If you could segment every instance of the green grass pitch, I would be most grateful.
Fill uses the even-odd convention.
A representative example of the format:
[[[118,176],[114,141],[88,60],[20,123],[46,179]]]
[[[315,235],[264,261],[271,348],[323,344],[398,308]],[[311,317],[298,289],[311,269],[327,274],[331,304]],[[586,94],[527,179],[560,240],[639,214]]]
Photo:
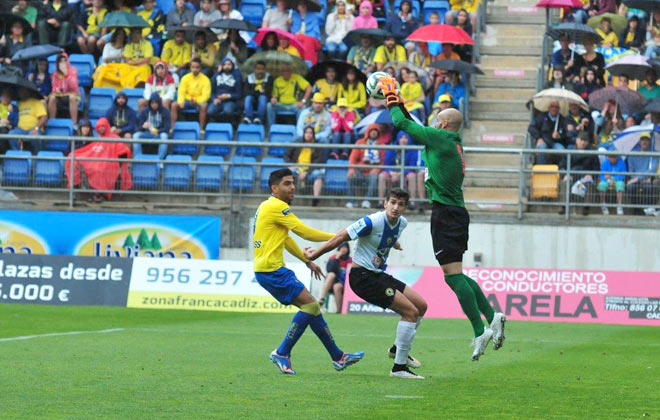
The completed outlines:
[[[348,351],[366,350],[366,359],[342,372],[335,372],[322,345],[309,329],[294,350],[292,360],[298,376],[282,376],[266,356],[279,344],[292,316],[286,315],[174,311],[95,307],[62,307],[0,304],[0,419],[159,419],[292,419],[296,420],[341,419],[660,419],[660,328],[598,325],[508,322],[506,346],[495,353],[491,347],[478,363],[470,362],[470,327],[466,320],[423,320],[414,343],[413,353],[424,365],[417,371],[428,379],[424,381],[399,380],[387,376],[392,363],[385,354],[394,337],[396,317],[326,315],[339,346]],[[46,334],[85,331],[91,333],[42,336]],[[38,335],[24,340],[6,340],[7,337]],[[104,333],[90,332],[107,329],[122,329]]]

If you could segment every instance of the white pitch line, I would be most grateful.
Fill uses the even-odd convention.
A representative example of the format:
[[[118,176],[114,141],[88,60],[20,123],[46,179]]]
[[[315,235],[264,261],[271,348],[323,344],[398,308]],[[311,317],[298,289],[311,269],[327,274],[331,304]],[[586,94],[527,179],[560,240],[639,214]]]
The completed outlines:
[[[411,395],[386,395],[383,397],[393,399],[420,399],[424,398],[423,396]]]
[[[64,336],[78,335],[87,334],[100,334],[124,331],[124,328],[111,328],[113,329],[108,329],[92,331],[75,331],[52,333],[40,334],[20,336],[0,338],[0,342],[4,342],[26,340],[37,338],[49,337]]]

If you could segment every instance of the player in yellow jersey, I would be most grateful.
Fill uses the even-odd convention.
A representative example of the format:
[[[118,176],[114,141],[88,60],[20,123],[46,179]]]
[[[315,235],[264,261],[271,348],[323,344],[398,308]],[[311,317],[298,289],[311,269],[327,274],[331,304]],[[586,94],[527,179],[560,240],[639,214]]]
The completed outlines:
[[[301,309],[295,315],[281,345],[270,354],[271,361],[276,364],[283,374],[296,374],[291,365],[290,354],[293,347],[309,325],[324,345],[331,357],[335,369],[339,371],[357,362],[364,356],[364,352],[344,353],[338,348],[322,315],[320,305],[301,282],[296,278],[295,273],[284,266],[283,255],[284,248],[306,264],[317,278],[323,277],[323,273],[319,266],[307,259],[303,252],[289,235],[290,230],[305,239],[318,242],[329,240],[334,234],[319,231],[303,224],[291,211],[289,207],[294,197],[295,189],[293,174],[290,169],[280,169],[271,173],[269,180],[272,196],[260,204],[255,216],[255,222],[253,234],[254,260],[254,271],[257,282],[282,304],[288,305],[292,304]]]

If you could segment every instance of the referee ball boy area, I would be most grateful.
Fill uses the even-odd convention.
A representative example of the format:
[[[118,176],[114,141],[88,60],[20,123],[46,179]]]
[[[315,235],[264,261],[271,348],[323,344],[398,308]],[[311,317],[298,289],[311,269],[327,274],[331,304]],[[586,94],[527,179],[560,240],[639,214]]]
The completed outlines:
[[[423,363],[418,372],[428,378],[420,382],[388,377],[391,362],[386,353],[394,338],[397,318],[389,316],[365,315],[325,315],[339,346],[347,351],[365,350],[364,360],[342,372],[334,371],[326,351],[313,334],[304,334],[291,356],[297,376],[282,376],[267,356],[279,344],[291,318],[290,314],[258,314],[156,310],[103,307],[65,307],[7,304],[0,305],[0,419],[412,419],[660,419],[660,328],[590,324],[508,322],[505,346],[496,352],[490,347],[477,363],[470,361],[471,327],[466,320],[425,319],[419,329],[411,353]]]

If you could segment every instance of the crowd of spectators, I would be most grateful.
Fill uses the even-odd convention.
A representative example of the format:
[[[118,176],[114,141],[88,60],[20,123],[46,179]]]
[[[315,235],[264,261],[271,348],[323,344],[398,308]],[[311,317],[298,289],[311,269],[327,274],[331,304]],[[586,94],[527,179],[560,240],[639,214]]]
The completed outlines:
[[[544,89],[557,88],[572,91],[584,100],[589,107],[589,112],[576,104],[571,105],[565,114],[560,113],[560,101],[550,102],[546,109],[536,110],[528,129],[531,146],[537,149],[579,149],[608,151],[614,148],[613,142],[628,128],[660,121],[660,113],[646,111],[646,107],[629,108],[617,102],[617,95],[608,91],[608,98],[602,106],[595,107],[592,101],[601,89],[616,88],[626,93],[635,91],[641,96],[639,104],[660,102],[660,87],[657,82],[660,65],[645,59],[647,71],[635,81],[635,75],[618,72],[611,74],[606,65],[629,55],[637,55],[648,58],[656,58],[660,49],[660,19],[660,9],[647,13],[610,0],[590,2],[584,9],[562,10],[561,17],[562,22],[586,23],[589,18],[600,17],[600,22],[595,29],[595,34],[582,38],[581,45],[572,42],[569,34],[562,35],[555,42],[555,46],[549,61],[550,67]],[[658,172],[658,158],[616,157],[603,154],[599,159],[594,155],[593,159],[578,155],[572,155],[571,170],[594,171],[592,175],[573,177],[575,198],[579,200],[601,200],[603,214],[609,214],[606,198],[611,192],[617,207],[617,214],[625,214],[622,205],[626,203],[644,205],[645,214],[660,215],[656,208],[660,195],[660,178],[652,176]],[[566,155],[536,154],[536,164],[558,164],[561,170],[567,168]],[[649,132],[643,134],[632,151],[651,151],[651,145],[660,140],[660,135]],[[616,18],[626,20],[628,24],[617,31],[612,23]],[[621,175],[598,173],[600,172],[625,172]],[[588,207],[583,207],[583,213],[588,215]]]

